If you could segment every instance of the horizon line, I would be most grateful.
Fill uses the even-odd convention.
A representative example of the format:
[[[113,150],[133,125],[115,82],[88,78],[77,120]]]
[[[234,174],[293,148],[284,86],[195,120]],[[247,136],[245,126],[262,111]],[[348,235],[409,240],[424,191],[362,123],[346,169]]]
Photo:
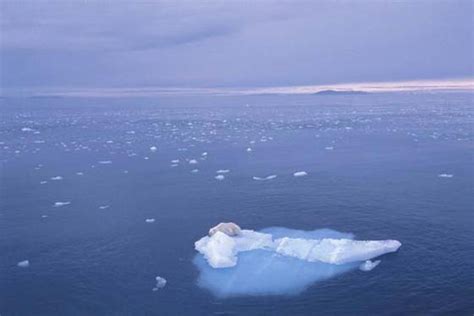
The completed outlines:
[[[38,97],[143,97],[166,96],[237,96],[266,95],[270,94],[275,95],[309,95],[324,91],[330,90],[338,92],[357,92],[378,93],[401,92],[467,92],[474,91],[474,78],[466,78],[462,79],[432,80],[415,80],[393,81],[365,82],[343,83],[320,85],[297,85],[277,86],[248,88],[242,87],[207,88],[181,87],[163,87],[157,86],[113,88],[41,88],[37,89],[25,88],[17,88],[17,92],[9,95],[9,96]],[[2,97],[8,96],[2,93]]]

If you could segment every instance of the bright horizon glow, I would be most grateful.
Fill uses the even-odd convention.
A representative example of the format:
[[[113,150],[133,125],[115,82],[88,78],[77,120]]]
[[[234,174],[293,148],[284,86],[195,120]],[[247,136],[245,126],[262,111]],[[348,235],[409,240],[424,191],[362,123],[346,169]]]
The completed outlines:
[[[62,88],[54,89],[50,88],[42,89],[34,89],[30,90],[26,89],[18,91],[11,95],[57,97],[143,97],[166,96],[227,96],[250,95],[272,94],[283,95],[296,95],[313,94],[324,90],[345,91],[357,91],[373,93],[404,92],[439,92],[443,91],[450,92],[467,92],[474,91],[474,79],[452,79],[450,80],[419,80],[372,82],[346,83],[319,85],[278,86],[272,87],[242,88],[203,88],[169,87],[147,87],[125,88]]]

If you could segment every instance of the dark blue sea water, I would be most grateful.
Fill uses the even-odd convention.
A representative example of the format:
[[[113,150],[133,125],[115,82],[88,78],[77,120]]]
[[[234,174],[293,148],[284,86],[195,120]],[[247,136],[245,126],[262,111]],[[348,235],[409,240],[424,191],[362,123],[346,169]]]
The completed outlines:
[[[140,99],[22,98],[1,100],[0,135],[1,172],[0,177],[0,315],[414,315],[472,315],[474,311],[474,233],[473,94],[446,93],[442,94],[397,94],[340,96],[169,97]],[[325,228],[354,234],[357,239],[399,239],[403,244],[398,252],[383,256],[381,264],[369,272],[354,270],[310,285],[298,295],[217,297],[197,284],[200,272],[193,261],[195,257],[194,242],[206,234],[209,228],[221,221],[234,221],[245,228],[258,230],[275,226],[301,230]],[[168,280],[165,287],[153,292],[156,275]],[[218,169],[230,169],[222,181],[214,179]],[[264,177],[275,174],[277,178],[267,181],[254,181],[253,176]],[[293,177],[295,171],[307,171],[307,177]],[[29,267],[17,267],[22,260],[29,260]]]

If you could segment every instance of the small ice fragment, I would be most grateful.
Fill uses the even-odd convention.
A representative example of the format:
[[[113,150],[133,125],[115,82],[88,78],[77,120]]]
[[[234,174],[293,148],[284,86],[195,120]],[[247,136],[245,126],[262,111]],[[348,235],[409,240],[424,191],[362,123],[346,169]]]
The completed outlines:
[[[156,291],[157,291],[162,288],[164,288],[167,282],[167,280],[162,277],[158,276],[155,278],[156,282],[156,286],[151,290]]]
[[[32,128],[26,127],[24,127],[20,130],[23,132],[33,132],[34,130]]]
[[[299,172],[295,172],[293,175],[296,177],[298,177],[307,176],[307,172],[303,171],[297,171]]]
[[[216,173],[219,174],[223,174],[228,173],[231,171],[228,169],[219,169],[221,170],[217,170]]]
[[[206,152],[204,152],[200,155],[204,157],[208,155],[208,153]]]
[[[128,174],[128,170],[124,170],[123,172],[124,174]]]
[[[98,161],[99,164],[110,164],[113,162],[109,160],[104,160],[102,161]]]
[[[325,147],[325,150],[334,150],[334,147],[332,146],[329,146]]]
[[[115,143],[111,140],[106,141],[107,144],[110,144]]]
[[[26,268],[29,267],[29,260],[23,260],[25,261],[21,261],[17,263],[17,266],[22,268]]]
[[[154,152],[157,151],[157,147],[155,146],[151,146],[150,149],[150,151]]]
[[[220,174],[214,177],[216,178],[214,179],[219,180],[224,180],[225,176],[224,178],[224,175]]]
[[[54,203],[54,207],[60,207],[71,204],[71,202],[67,201],[69,202],[56,202]]]
[[[189,164],[196,164],[199,162],[195,159],[191,159],[190,161],[189,159]]]
[[[77,172],[76,175],[81,176],[85,174],[82,172]]]
[[[49,181],[41,181],[40,184],[45,184]]]
[[[380,265],[381,260],[377,260],[373,261],[369,260],[364,261],[359,267],[359,269],[366,272],[370,271],[375,268],[379,263]]]
[[[263,181],[275,179],[278,176],[276,175],[270,175],[266,177],[259,177],[255,176],[254,175],[253,180],[259,181]]]
[[[177,167],[179,165],[177,164],[171,164],[171,167]]]
[[[252,148],[249,147],[245,150],[248,152],[252,152]]]
[[[110,207],[110,205],[103,205],[98,207],[100,208],[98,209],[104,210],[102,209],[106,209]]]
[[[175,159],[170,161],[172,162],[170,163],[175,164],[177,164],[181,161],[179,159]]]
[[[144,159],[145,160],[149,160],[149,157],[145,156]]]
[[[439,174],[438,177],[443,178],[451,178],[455,176],[453,174],[449,174],[443,173],[444,174]]]
[[[145,222],[148,223],[154,223],[155,221],[155,219],[153,218],[149,218],[145,219]]]
[[[41,218],[47,218],[49,216],[47,215],[42,215]]]
[[[199,169],[195,169],[191,170],[192,173],[196,173],[199,172]]]
[[[57,176],[49,178],[54,181],[62,180],[64,178],[61,176]]]

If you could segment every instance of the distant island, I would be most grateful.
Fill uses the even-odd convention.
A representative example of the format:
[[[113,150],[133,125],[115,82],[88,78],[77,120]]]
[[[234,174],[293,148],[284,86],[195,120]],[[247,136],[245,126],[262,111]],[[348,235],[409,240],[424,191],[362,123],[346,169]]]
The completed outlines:
[[[331,90],[323,90],[312,94],[315,95],[362,95],[369,94],[369,93],[364,91],[348,90],[343,91]]]

